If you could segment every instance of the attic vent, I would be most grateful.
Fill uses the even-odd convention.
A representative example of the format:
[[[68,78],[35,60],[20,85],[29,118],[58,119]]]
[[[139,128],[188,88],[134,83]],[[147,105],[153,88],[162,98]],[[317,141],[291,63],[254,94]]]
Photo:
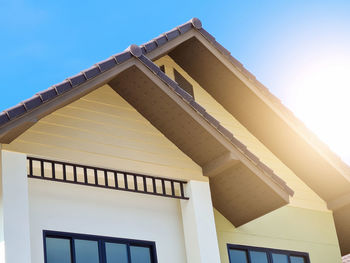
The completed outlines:
[[[194,97],[193,88],[193,86],[178,72],[175,68],[174,70],[174,74],[175,80],[183,90],[184,90],[193,97]]]

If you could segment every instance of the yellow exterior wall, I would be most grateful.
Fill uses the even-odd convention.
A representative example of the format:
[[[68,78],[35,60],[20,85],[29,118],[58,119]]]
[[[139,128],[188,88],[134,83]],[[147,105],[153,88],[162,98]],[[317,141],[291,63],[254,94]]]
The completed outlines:
[[[25,153],[29,155],[108,168],[159,176],[183,179],[207,180],[202,174],[201,168],[182,152],[130,105],[107,85],[105,85],[76,101],[64,107],[45,117],[11,143],[3,146],[4,149]]]
[[[172,68],[174,68],[188,80],[193,86],[195,100],[207,110],[211,114],[226,128],[230,131],[268,166],[276,172],[295,192],[288,205],[238,228],[236,228],[219,213],[215,210],[215,216],[222,262],[227,263],[228,260],[226,244],[228,243],[248,245],[300,251],[310,253],[311,262],[320,263],[326,263],[341,262],[340,252],[333,220],[332,212],[327,209],[326,203],[299,178],[241,124],[228,112],[195,81],[178,65],[169,57],[165,56],[155,62],[159,65],[165,65],[166,72],[170,77],[174,78]]]
[[[289,206],[285,206],[240,227],[236,228],[224,217],[218,211],[214,211],[221,258],[221,263],[229,263],[227,248],[227,243],[288,250],[305,252],[309,253],[311,263],[341,263],[341,257],[332,214],[331,212],[325,212]]]

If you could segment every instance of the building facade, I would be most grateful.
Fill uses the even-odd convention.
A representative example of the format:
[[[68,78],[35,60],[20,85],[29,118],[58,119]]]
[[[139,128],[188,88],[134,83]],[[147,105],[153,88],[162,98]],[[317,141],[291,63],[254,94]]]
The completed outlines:
[[[0,249],[0,262],[7,263],[177,263],[181,262],[196,263],[341,263],[341,254],[348,254],[348,230],[350,185],[347,167],[343,164],[297,120],[237,61],[204,29],[198,19],[194,19],[140,46],[133,45],[126,51],[116,55],[46,90],[0,114],[1,172]]]

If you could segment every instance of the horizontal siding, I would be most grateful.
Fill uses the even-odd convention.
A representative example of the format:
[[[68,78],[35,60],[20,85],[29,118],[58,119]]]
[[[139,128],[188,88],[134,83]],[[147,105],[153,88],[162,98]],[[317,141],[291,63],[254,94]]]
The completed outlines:
[[[206,180],[202,175],[201,168],[182,152],[121,97],[107,85],[106,85],[93,92],[43,118],[10,144],[4,146],[4,149],[22,152],[31,155],[103,167],[160,176],[184,179]]]
[[[270,213],[260,218],[246,224],[240,227],[236,228],[216,210],[214,212],[220,251],[222,263],[229,263],[227,248],[227,244],[235,244],[271,248],[304,252],[309,253],[311,263],[341,263],[341,256],[336,233],[333,217],[331,212],[306,209],[294,207],[286,206]]]
[[[248,147],[248,149],[259,157],[261,161],[274,170],[276,174],[280,177],[295,191],[295,195],[291,199],[290,205],[293,206],[313,209],[327,211],[326,203],[293,172],[256,138],[236,119],[194,80],[179,66],[173,61],[170,57],[166,56],[155,62],[159,65],[164,64],[169,68],[173,67],[189,81],[193,86],[195,100],[201,105],[220,122],[223,126],[229,130],[243,143]]]

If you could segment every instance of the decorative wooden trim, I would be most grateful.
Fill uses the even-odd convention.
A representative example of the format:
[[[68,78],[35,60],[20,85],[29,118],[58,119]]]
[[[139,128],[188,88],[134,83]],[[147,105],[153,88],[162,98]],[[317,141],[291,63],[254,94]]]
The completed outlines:
[[[115,170],[84,165],[31,157],[27,157],[28,163],[28,177],[37,179],[81,185],[125,191],[174,198],[188,200],[189,198],[185,196],[184,186],[188,182],[180,180],[166,178]]]

